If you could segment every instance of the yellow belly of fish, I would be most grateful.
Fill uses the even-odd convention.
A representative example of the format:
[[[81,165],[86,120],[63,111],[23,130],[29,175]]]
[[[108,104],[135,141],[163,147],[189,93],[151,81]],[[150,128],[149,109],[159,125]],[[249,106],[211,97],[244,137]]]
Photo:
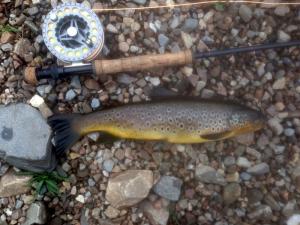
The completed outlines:
[[[200,137],[198,134],[183,132],[176,132],[175,134],[171,132],[163,132],[155,131],[151,129],[145,130],[139,130],[131,128],[126,128],[126,129],[113,126],[103,126],[103,124],[100,128],[95,126],[86,128],[82,132],[83,134],[87,134],[92,132],[101,131],[109,134],[116,137],[127,139],[150,140],[163,140],[172,143],[200,143],[210,141]]]

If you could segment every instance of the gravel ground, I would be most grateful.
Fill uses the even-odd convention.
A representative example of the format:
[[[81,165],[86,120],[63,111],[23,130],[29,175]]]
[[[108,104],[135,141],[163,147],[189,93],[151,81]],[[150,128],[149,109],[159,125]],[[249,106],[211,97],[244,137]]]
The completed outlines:
[[[182,92],[207,98],[214,96],[236,100],[257,109],[261,109],[268,117],[268,125],[262,131],[228,140],[196,145],[176,145],[158,142],[136,142],[121,140],[106,143],[96,134],[85,137],[72,148],[65,158],[60,160],[59,173],[70,175],[70,182],[64,182],[61,187],[62,196],[53,198],[46,196],[42,197],[51,215],[47,224],[173,224],[212,224],[216,225],[243,224],[285,224],[287,218],[299,211],[300,173],[300,122],[298,110],[300,105],[299,48],[292,48],[201,60],[190,66],[169,68],[131,74],[123,73],[117,76],[105,76],[100,80],[81,77],[55,83],[42,82],[36,87],[26,84],[21,71],[28,65],[47,65],[57,62],[47,50],[40,35],[42,18],[52,8],[48,2],[36,6],[21,0],[0,2],[0,25],[9,24],[18,29],[18,33],[10,32],[1,35],[0,54],[1,59],[0,72],[0,100],[3,105],[12,102],[28,102],[34,94],[40,94],[54,113],[72,112],[89,113],[102,107],[146,100],[152,88],[159,85]],[[106,13],[99,16],[105,27],[106,45],[103,57],[114,58],[144,54],[174,52],[188,48],[199,51],[270,42],[294,40],[300,39],[300,8],[283,6],[266,8],[256,5],[231,4],[227,5],[212,5],[200,8],[161,9],[155,11]],[[119,173],[129,170],[137,170],[138,176],[142,176],[142,189],[147,189],[148,178],[159,182],[147,193],[140,193],[141,203],[119,208],[107,201],[108,181]],[[33,195],[29,193],[7,198],[0,198],[0,220],[9,224],[22,224]],[[144,0],[122,1],[110,0],[104,1],[103,6],[135,6],[148,5],[149,1]],[[151,5],[172,1],[150,1]],[[7,165],[3,162],[0,171],[7,171]],[[147,172],[147,177],[139,174],[142,170]]]

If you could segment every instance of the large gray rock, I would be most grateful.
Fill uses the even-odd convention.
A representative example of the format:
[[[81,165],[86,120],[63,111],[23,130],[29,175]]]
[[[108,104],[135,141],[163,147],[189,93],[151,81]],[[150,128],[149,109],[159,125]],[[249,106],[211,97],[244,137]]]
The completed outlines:
[[[0,158],[2,158],[10,164],[22,169],[34,171],[38,172],[46,170],[51,170],[55,167],[56,163],[55,157],[52,152],[51,135],[51,130],[47,123],[38,110],[26,104],[19,103],[17,104],[12,104],[8,106],[0,106]]]

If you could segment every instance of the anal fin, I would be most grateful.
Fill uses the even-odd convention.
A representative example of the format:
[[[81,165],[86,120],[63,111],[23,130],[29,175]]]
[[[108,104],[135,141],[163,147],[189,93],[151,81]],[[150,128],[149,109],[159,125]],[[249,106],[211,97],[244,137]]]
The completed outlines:
[[[202,137],[203,139],[211,141],[223,139],[229,137],[232,132],[233,131],[226,131],[222,132],[209,134],[201,135],[201,139]]]

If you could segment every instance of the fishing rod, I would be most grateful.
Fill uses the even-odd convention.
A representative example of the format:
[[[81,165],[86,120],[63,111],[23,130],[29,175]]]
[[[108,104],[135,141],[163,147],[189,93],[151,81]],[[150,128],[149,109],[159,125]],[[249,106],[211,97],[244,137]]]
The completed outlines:
[[[92,75],[97,77],[101,77],[105,74],[116,74],[122,72],[131,72],[163,67],[178,66],[191,64],[196,60],[212,57],[220,57],[235,54],[260,51],[269,49],[284,48],[300,45],[300,40],[281,43],[274,43],[225,49],[205,52],[194,52],[187,50],[175,53],[171,53],[137,56],[117,59],[105,60],[95,60],[96,56],[101,52],[104,44],[104,30],[98,17],[93,10],[79,3],[64,3],[50,11],[43,24],[43,36],[45,44],[52,54],[62,61],[73,64],[70,66],[60,66],[54,65],[44,68],[27,67],[24,72],[25,81],[35,86],[39,80],[46,79],[52,79],[56,80],[71,77],[76,75],[87,76]],[[83,64],[81,62],[88,62]]]

